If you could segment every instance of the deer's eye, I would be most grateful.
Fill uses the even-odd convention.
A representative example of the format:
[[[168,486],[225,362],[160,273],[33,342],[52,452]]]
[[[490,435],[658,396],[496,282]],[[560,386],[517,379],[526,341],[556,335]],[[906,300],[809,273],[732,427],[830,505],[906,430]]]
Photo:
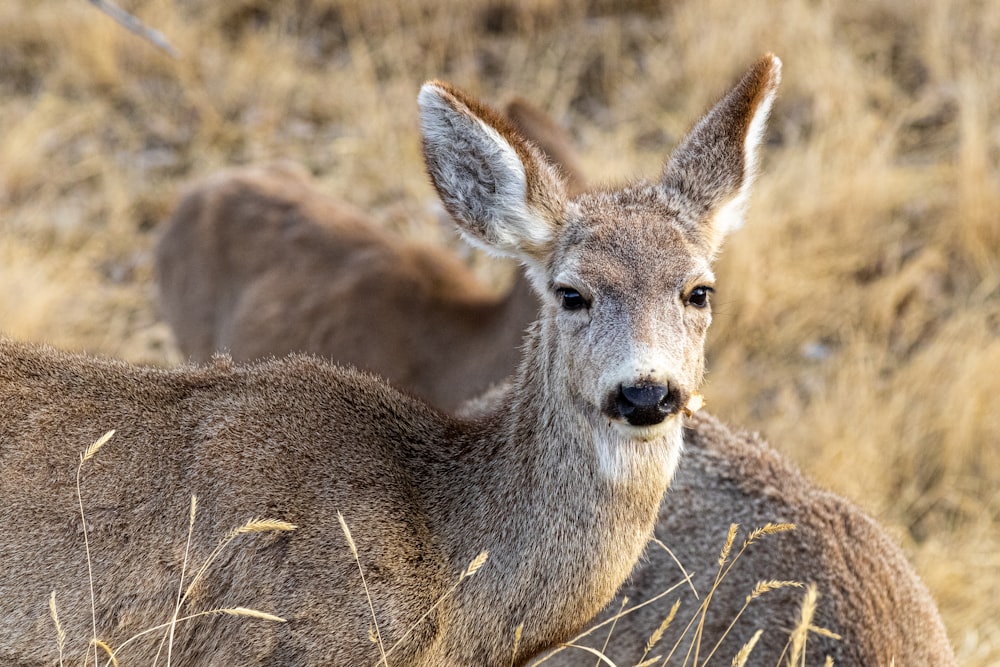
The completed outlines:
[[[709,295],[715,290],[711,287],[707,286],[698,286],[693,289],[688,296],[687,302],[688,304],[697,308],[706,308],[709,304]]]
[[[563,309],[571,311],[579,310],[589,308],[590,304],[577,290],[570,288],[562,287],[555,290]]]

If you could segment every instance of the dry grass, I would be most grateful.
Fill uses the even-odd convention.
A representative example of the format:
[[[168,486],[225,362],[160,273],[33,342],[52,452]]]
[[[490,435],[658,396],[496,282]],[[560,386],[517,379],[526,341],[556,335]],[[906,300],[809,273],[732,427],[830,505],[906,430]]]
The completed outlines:
[[[94,666],[117,667],[121,653],[132,644],[150,635],[162,634],[152,665],[156,666],[164,653],[166,667],[170,667],[176,626],[180,623],[192,622],[208,616],[225,615],[282,623],[287,622],[284,618],[248,607],[220,607],[196,611],[192,610],[189,598],[222,553],[239,535],[294,531],[298,527],[283,520],[265,519],[252,519],[233,529],[216,545],[192,577],[186,578],[192,536],[196,519],[198,503],[195,496],[191,497],[187,538],[174,608],[165,622],[147,628],[122,641],[115,648],[99,637],[91,546],[88,538],[85,496],[81,484],[81,477],[86,463],[96,456],[101,448],[111,440],[116,431],[112,430],[107,432],[81,453],[76,475],[76,493],[80,511],[80,523],[84,539],[84,555],[88,570],[87,582],[80,582],[81,587],[87,584],[89,591],[92,636],[86,641],[87,649],[83,659],[83,667],[89,664],[89,650],[94,649]],[[48,603],[58,651],[58,664],[62,667],[67,643],[78,644],[86,639],[81,637],[67,637],[59,618],[57,599],[57,591],[52,591]],[[104,652],[106,659],[103,664],[99,650]]]
[[[677,618],[682,599],[677,599],[659,626],[650,634],[638,663],[631,667],[649,667],[656,665],[704,666],[710,664],[723,642],[754,600],[776,590],[792,587],[801,588],[803,583],[795,581],[761,580],[747,594],[743,606],[731,620],[730,624],[713,645],[706,643],[704,635],[704,622],[716,592],[747,550],[757,542],[770,536],[796,529],[794,524],[767,524],[748,531],[739,548],[733,553],[740,526],[731,523],[718,559],[716,577],[703,599],[691,588],[698,603],[693,609],[686,609],[682,616],[688,618],[687,623],[672,645],[664,648],[663,652],[649,656],[658,645],[664,634]],[[544,655],[532,664],[539,667],[560,652],[567,650],[591,654],[597,658],[598,663],[617,667],[604,653],[613,635],[618,620],[690,584],[691,576],[678,564],[681,577],[669,588],[640,603],[632,604],[627,597],[622,598],[618,612],[586,629],[570,641]],[[814,585],[809,585],[804,596],[800,621],[789,633],[785,652],[789,654],[788,665],[805,661],[805,644],[810,634],[820,634],[839,640],[840,636],[830,631],[811,624],[818,594]],[[742,665],[748,661],[763,629],[762,627],[735,656],[717,656],[721,659],[730,659],[733,665]],[[602,650],[598,650],[580,643],[583,638],[596,632],[610,625]],[[775,628],[783,632],[788,630],[781,628]],[[653,540],[665,548],[658,540]]]
[[[442,238],[419,156],[415,93],[425,78],[448,78],[491,100],[523,93],[573,129],[586,157],[585,168],[596,180],[655,174],[674,141],[749,61],[771,49],[785,60],[784,83],[747,228],[733,236],[721,260],[707,399],[716,415],[763,432],[818,480],[860,502],[898,536],[937,598],[963,665],[1000,663],[1000,446],[1000,103],[1000,6],[978,0],[878,0],[868,3],[795,1],[743,7],[719,0],[602,0],[361,2],[357,0],[131,0],[120,3],[166,36],[184,56],[176,61],[126,31],[82,0],[9,0],[0,6],[0,320],[13,335],[162,365],[178,359],[152,302],[149,253],[154,234],[185,182],[227,165],[283,156],[301,161],[317,174],[327,191],[350,200],[402,234]]]

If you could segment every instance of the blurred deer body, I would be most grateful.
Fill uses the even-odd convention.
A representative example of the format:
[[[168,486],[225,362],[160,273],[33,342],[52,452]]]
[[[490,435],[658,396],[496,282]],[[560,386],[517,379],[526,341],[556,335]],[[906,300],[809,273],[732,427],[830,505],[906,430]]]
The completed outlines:
[[[485,390],[494,376],[505,377],[516,364],[524,327],[537,313],[538,304],[526,283],[520,279],[508,295],[499,298],[480,283],[471,270],[451,253],[429,244],[406,243],[376,227],[359,212],[317,191],[304,173],[285,162],[260,167],[236,169],[217,175],[183,198],[157,248],[157,278],[161,305],[183,352],[200,362],[218,351],[228,351],[239,362],[309,350],[372,371],[442,407],[453,408],[472,392]]]
[[[473,272],[450,252],[429,244],[407,242],[381,230],[357,210],[316,190],[304,169],[286,161],[263,166],[228,170],[202,183],[184,197],[168,223],[156,250],[156,277],[162,310],[183,353],[197,361],[207,361],[214,352],[226,351],[239,362],[304,350],[376,373],[441,408],[451,410],[514,372],[525,327],[537,316],[539,302],[520,272],[504,297],[483,286]],[[569,194],[580,192],[582,178],[568,134],[543,113],[518,98],[507,105],[506,116],[525,137],[535,143],[563,174]]]
[[[195,590],[183,612],[250,605],[288,617],[286,625],[210,615],[176,626],[172,664],[376,664],[381,652],[368,636],[375,633],[394,665],[518,664],[572,635],[609,602],[642,553],[681,450],[683,411],[702,380],[704,339],[710,319],[711,264],[731,218],[715,215],[742,207],[753,172],[759,133],[779,83],[780,61],[770,55],[760,60],[696,127],[672,157],[659,181],[570,198],[560,173],[500,115],[445,83],[426,83],[419,94],[425,161],[443,203],[468,238],[522,262],[541,301],[539,320],[529,328],[507,401],[479,418],[462,420],[447,416],[370,375],[299,355],[242,367],[221,358],[207,367],[155,370],[0,341],[0,438],[4,468],[0,495],[9,511],[0,526],[0,561],[12,565],[0,581],[0,657],[12,664],[55,660],[56,644],[46,602],[55,589],[70,662],[83,656],[91,622],[87,585],[93,581],[96,634],[112,646],[171,617],[185,563],[189,494],[197,495],[199,513],[191,534],[191,562],[199,563],[228,530],[255,514],[291,521],[298,530],[258,541],[241,535]],[[82,449],[110,427],[119,431],[85,466],[81,500],[91,538],[92,580],[82,550],[74,476]],[[161,641],[156,636],[130,645],[120,659],[150,665]],[[453,589],[458,574],[484,549],[490,560]],[[356,554],[347,548],[336,518],[341,511],[353,530]]]

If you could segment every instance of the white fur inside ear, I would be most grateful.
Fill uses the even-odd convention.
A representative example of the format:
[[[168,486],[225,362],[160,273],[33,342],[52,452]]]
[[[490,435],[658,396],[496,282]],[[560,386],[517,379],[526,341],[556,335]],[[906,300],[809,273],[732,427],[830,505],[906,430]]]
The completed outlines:
[[[777,86],[770,88],[759,103],[748,127],[744,142],[744,177],[738,193],[729,201],[719,207],[714,216],[714,226],[722,236],[742,227],[745,221],[745,215],[750,196],[750,192],[759,166],[759,148],[764,139],[767,123],[777,91]],[[780,76],[781,60],[774,56],[775,76]]]
[[[515,149],[498,131],[458,102],[453,105],[447,92],[432,84],[427,84],[421,90],[418,99],[421,109],[422,129],[426,143],[436,158],[430,169],[446,206],[458,219],[462,226],[463,235],[476,245],[496,253],[520,256],[523,249],[542,247],[552,239],[553,230],[540,217],[534,214],[527,202],[527,181],[525,167]]]

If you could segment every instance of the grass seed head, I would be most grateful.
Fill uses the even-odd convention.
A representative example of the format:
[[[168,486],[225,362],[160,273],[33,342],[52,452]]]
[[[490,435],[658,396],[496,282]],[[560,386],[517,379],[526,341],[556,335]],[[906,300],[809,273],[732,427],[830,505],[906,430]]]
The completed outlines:
[[[790,587],[802,588],[803,584],[797,581],[764,580],[757,583],[751,593],[747,596],[746,600],[748,603],[753,600],[770,591]]]
[[[763,630],[759,628],[754,634],[735,655],[731,663],[732,667],[744,667],[752,651],[761,637]]]
[[[720,568],[724,566],[729,557],[739,525],[734,523],[730,525],[726,541],[720,553],[718,564]]]
[[[794,530],[797,527],[792,523],[785,523],[775,524],[769,522],[763,526],[756,528],[749,533],[743,544],[744,548],[750,545],[761,537]]]
[[[643,657],[645,657],[662,638],[663,635],[673,621],[679,609],[681,599],[677,599],[672,606],[668,614],[649,638],[644,648]]]
[[[87,461],[93,457],[115,434],[115,430],[109,430],[86,449],[82,457],[83,462]]]
[[[49,601],[49,607],[50,615],[56,628],[57,640],[57,645],[61,656],[65,645],[65,632],[59,620],[57,609],[55,591],[52,591]]]
[[[355,559],[358,559],[358,551],[348,526],[341,512],[338,511],[337,517],[349,547]]]
[[[283,623],[288,621],[281,617],[254,609],[243,607],[235,607],[233,608],[224,608],[217,610],[219,613],[233,616],[254,618],[269,621]]]
[[[253,519],[237,529],[237,534],[271,532],[284,532],[296,530],[297,526],[285,521],[270,519]]]
[[[487,562],[489,555],[488,551],[484,550],[477,555],[460,575],[460,579],[464,579],[472,576]]]

